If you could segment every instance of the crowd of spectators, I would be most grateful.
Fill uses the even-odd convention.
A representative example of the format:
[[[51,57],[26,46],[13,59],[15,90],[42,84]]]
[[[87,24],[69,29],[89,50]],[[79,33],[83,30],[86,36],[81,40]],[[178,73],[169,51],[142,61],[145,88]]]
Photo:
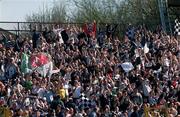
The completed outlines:
[[[0,34],[0,91],[0,104],[1,108],[7,108],[5,113],[13,117],[180,117],[180,40],[172,36],[168,35],[159,28],[158,28],[153,32],[144,27],[146,26],[131,27],[131,34],[127,32],[122,40],[120,39],[107,29],[104,34],[97,33],[90,35],[84,32],[83,28],[75,26],[59,27],[59,25],[55,25],[53,29],[51,30],[46,27],[43,32],[38,32],[35,28],[31,38],[21,36],[14,38],[11,35],[7,36]],[[55,69],[59,69],[61,71],[52,75],[51,78],[41,76],[35,71],[30,74],[23,74],[20,69],[21,61],[21,56],[23,52],[30,55],[34,52],[43,52],[51,55]],[[127,73],[120,65],[125,62],[132,63],[133,69]],[[145,45],[149,51],[144,52]]]

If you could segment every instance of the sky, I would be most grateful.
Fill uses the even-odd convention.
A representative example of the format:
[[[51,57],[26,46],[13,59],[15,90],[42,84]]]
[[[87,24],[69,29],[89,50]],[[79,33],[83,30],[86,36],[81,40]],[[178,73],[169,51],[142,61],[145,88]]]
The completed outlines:
[[[28,14],[30,14],[34,12],[38,12],[41,7],[42,9],[43,4],[52,5],[53,0],[0,0],[0,21],[25,21],[25,16]]]
[[[52,6],[52,4],[54,0],[0,0],[0,22],[3,21],[12,21],[16,22],[18,21],[22,22],[20,21],[25,21],[25,19],[26,15],[31,14],[34,12],[38,12],[41,8],[42,9],[43,4],[45,5]],[[6,28],[7,30],[7,24],[4,24],[0,23],[0,27],[2,28]]]

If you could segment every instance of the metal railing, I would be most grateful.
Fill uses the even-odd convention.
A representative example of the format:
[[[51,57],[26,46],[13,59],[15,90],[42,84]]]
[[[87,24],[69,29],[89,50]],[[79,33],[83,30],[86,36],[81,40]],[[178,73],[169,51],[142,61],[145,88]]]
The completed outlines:
[[[70,27],[74,25],[74,26],[78,26],[82,27],[84,23],[79,23],[69,22],[71,23],[65,22],[16,22],[4,21],[0,21],[0,32],[3,31],[13,32],[17,35],[19,36],[22,32],[28,33],[32,31],[35,26],[37,27],[37,31],[42,32],[44,28],[45,27],[49,27],[47,28],[52,29],[54,25],[60,25],[58,26],[63,27],[70,26]],[[126,26],[123,24],[119,23],[118,26],[117,30],[118,33],[123,31],[118,31],[119,30],[125,29]],[[101,28],[105,28],[105,25],[109,23],[97,23],[97,28],[98,30],[101,26]],[[111,25],[116,25],[115,23],[113,24],[111,22]]]
[[[54,22],[14,22],[4,21],[0,21],[0,31],[14,31],[18,33],[19,35],[19,32],[28,32],[32,31],[33,27],[37,26],[39,30],[37,31],[42,31],[44,26],[48,26],[47,25],[51,27],[52,26],[56,24],[61,25],[59,26],[68,25],[81,25],[84,23],[70,23]]]

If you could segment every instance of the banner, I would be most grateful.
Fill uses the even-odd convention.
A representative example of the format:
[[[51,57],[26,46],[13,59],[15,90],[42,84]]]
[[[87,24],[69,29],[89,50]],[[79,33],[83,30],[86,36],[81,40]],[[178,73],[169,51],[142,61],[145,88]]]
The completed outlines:
[[[21,59],[21,64],[20,69],[21,67],[21,72],[25,74],[29,72],[29,55],[28,55],[25,53],[23,53]]]
[[[30,67],[33,71],[35,70],[43,77],[50,77],[52,73],[53,68],[53,64],[51,60],[51,58],[48,54],[44,53],[36,53],[38,54],[34,54],[30,56]]]
[[[36,71],[43,77],[48,77],[50,78],[53,73],[58,73],[59,71],[59,69],[55,70],[53,70],[53,63],[51,59],[51,56],[49,54],[43,53],[38,53],[30,55],[30,56],[24,53],[23,52],[22,57],[21,62],[22,60],[21,67],[21,71],[26,74],[27,73],[33,73],[31,72]]]
[[[50,77],[52,74],[53,67],[53,63],[51,62],[48,63],[43,65],[36,68],[35,67],[36,70],[41,76],[46,77]]]
[[[174,33],[176,36],[180,36],[180,23],[178,19],[175,20]]]
[[[38,54],[34,54],[30,56],[30,66],[32,69],[38,67],[42,66],[50,62],[48,55],[49,54],[41,53],[36,53]]]
[[[92,37],[95,37],[96,33],[96,22],[94,20],[93,24],[86,24],[88,23],[84,24],[83,28],[84,34],[85,32],[87,36],[88,35]]]
[[[145,45],[143,49],[144,49],[144,52],[145,54],[149,52],[149,49],[146,42]]]
[[[125,72],[128,72],[134,69],[134,67],[131,62],[125,62],[121,64],[121,66]]]

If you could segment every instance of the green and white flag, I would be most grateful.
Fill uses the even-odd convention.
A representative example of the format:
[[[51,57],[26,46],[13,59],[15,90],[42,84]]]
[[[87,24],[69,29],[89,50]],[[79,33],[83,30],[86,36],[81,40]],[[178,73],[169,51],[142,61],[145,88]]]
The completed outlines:
[[[40,74],[41,74],[42,77],[48,77],[50,78],[53,73],[57,73],[59,72],[59,68],[58,70],[53,70],[53,62],[51,60],[51,56],[45,53],[39,53],[33,54],[29,56],[29,55],[24,53],[22,54],[21,63],[21,72],[25,74],[28,73],[33,73],[31,72],[36,71]]]
[[[29,68],[29,55],[25,53],[23,53],[21,59],[21,72],[25,74],[30,72],[31,70]]]

